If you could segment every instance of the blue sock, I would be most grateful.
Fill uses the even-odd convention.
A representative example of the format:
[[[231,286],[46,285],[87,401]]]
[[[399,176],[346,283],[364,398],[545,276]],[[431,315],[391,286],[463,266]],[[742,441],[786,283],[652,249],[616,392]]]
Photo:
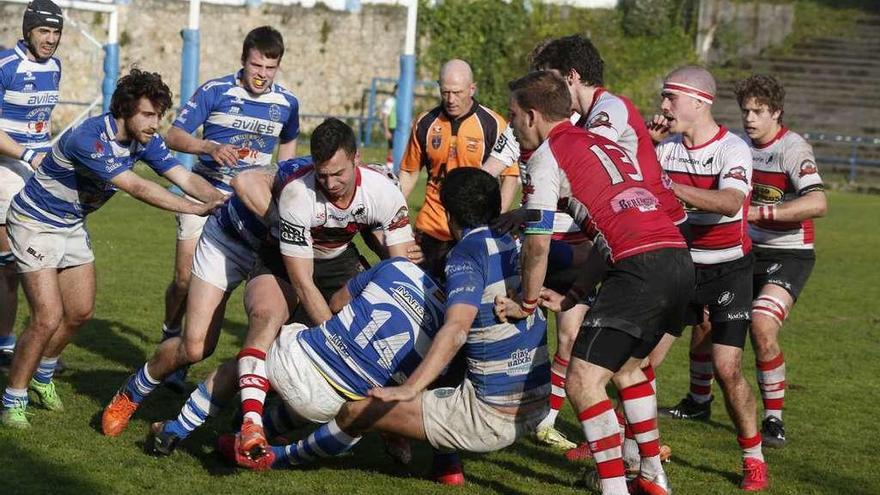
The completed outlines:
[[[433,454],[433,463],[435,469],[443,469],[452,466],[456,466],[461,464],[459,456],[457,452],[443,452],[432,448]]]
[[[289,445],[284,448],[286,460],[293,465],[301,465],[310,463],[320,458],[338,456],[348,451],[359,441],[361,437],[352,437],[340,429],[334,420],[321,426],[312,433],[305,439]]]
[[[148,364],[145,365],[139,369],[137,373],[130,378],[125,387],[125,392],[133,402],[140,404],[146,396],[150,394],[161,382],[156,380],[149,375],[148,369]]]
[[[263,419],[263,425],[266,436],[270,438],[283,434],[295,428],[293,419],[291,418],[287,409],[283,403],[276,403],[272,406],[264,408]]]
[[[0,351],[14,351],[17,340],[14,333],[7,336],[0,336]]]
[[[4,392],[2,398],[2,406],[5,408],[11,408],[20,405],[27,406],[29,400],[28,396],[27,389],[15,389],[7,387]]]
[[[57,365],[58,357],[52,358],[42,357],[33,378],[36,381],[43,384],[48,384],[52,379]]]
[[[286,446],[273,446],[269,445],[271,450],[275,456],[275,460],[272,465],[272,469],[286,468],[292,466],[287,456]]]
[[[203,381],[190,396],[176,419],[167,423],[164,428],[165,431],[170,432],[182,439],[187,438],[191,432],[204,423],[209,416],[214,415],[221,409],[221,406],[213,401],[211,395],[208,391],[205,383]]]

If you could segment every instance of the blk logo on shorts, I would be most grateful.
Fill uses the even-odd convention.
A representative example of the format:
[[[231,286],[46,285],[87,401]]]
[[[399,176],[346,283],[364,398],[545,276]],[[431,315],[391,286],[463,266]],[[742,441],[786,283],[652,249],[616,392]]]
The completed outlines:
[[[39,261],[43,261],[44,259],[44,255],[36,251],[31,247],[28,247],[26,251],[29,254]]]

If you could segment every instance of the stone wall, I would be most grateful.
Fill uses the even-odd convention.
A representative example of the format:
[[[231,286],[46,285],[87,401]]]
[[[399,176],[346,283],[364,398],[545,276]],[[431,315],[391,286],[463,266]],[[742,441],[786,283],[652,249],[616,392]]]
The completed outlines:
[[[793,3],[722,0],[700,0],[696,47],[698,55],[703,62],[712,63],[721,63],[730,59],[756,56],[768,47],[780,44],[792,32],[795,16]]]
[[[305,8],[297,6],[262,5],[248,8],[201,4],[200,68],[200,82],[236,71],[240,66],[241,44],[247,32],[257,26],[270,24],[281,32],[285,40],[286,50],[277,81],[299,96],[302,114],[360,114],[364,90],[369,88],[372,77],[396,77],[405,33],[406,9],[397,6],[366,5],[357,13],[333,11],[323,7]],[[188,2],[160,0],[132,0],[128,5],[120,5],[120,74],[125,74],[132,65],[161,73],[178,100],[182,42],[179,31],[187,25]],[[74,22],[83,27],[102,43],[106,38],[106,15],[72,10],[67,12],[69,20],[57,54],[63,65],[61,100],[89,101],[100,95],[103,53],[72,26]],[[0,44],[10,48],[21,36],[21,17],[24,5],[0,3]],[[82,108],[71,105],[59,105],[53,117],[55,129],[72,119]],[[304,128],[313,127],[318,122],[303,120]]]

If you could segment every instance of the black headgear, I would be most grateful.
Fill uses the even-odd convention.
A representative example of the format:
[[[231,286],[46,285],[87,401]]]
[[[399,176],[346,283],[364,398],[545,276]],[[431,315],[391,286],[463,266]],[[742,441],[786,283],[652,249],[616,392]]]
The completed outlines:
[[[27,6],[24,14],[22,26],[24,40],[28,41],[28,35],[33,28],[40,27],[54,27],[60,30],[63,29],[63,15],[61,9],[55,3],[50,0],[32,0]]]

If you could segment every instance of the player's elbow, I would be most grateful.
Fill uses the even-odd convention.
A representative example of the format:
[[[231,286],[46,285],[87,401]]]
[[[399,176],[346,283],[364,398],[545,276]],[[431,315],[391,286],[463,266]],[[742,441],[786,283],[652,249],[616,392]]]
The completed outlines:
[[[815,203],[814,212],[814,218],[819,218],[824,217],[827,213],[827,201],[823,192],[818,198]]]

